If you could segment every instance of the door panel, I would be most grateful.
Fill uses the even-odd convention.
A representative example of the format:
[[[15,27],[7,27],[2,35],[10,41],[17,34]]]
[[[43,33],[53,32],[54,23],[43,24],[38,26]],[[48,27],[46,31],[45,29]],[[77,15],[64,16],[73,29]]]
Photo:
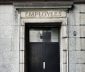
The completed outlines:
[[[59,55],[60,57],[59,52],[59,43],[53,42],[55,43],[45,43],[46,53],[46,61],[45,59],[46,64],[46,68],[45,72],[59,72],[60,71],[59,66],[60,68],[60,59]]]
[[[42,72],[42,60],[43,56],[42,53],[43,49],[42,51],[43,47],[42,49],[42,43],[30,43],[30,49],[31,47],[30,52],[30,56],[29,60],[30,66],[29,72]],[[28,55],[28,57],[29,57],[29,56]]]
[[[60,65],[59,67],[60,62],[59,53],[59,43],[55,42],[31,42],[30,45],[29,49],[30,47],[30,56],[28,56],[29,61],[30,65],[30,67],[28,71],[26,72],[44,72],[42,71],[47,72],[59,72],[59,69]],[[45,69],[43,69],[43,62],[45,62]]]

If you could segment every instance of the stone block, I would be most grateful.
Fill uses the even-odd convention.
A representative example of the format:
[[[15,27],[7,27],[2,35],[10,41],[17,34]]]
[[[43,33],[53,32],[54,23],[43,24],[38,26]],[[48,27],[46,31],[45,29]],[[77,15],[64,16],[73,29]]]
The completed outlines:
[[[20,26],[20,38],[24,38],[25,34],[25,26]]]
[[[77,64],[81,63],[85,63],[85,51],[76,51],[76,63],[79,63]]]
[[[85,37],[85,26],[80,26],[80,37]]]
[[[85,72],[85,64],[76,64],[76,72]]]
[[[85,50],[85,38],[81,38],[80,41],[81,46],[81,50]]]
[[[81,4],[83,5],[80,5],[80,12],[85,12],[85,4]]]
[[[69,63],[71,64],[75,64],[77,60],[76,59],[76,51],[69,51]]]
[[[66,64],[67,62],[67,51],[63,51],[63,63]]]
[[[74,12],[79,13],[81,8],[82,7],[78,4],[75,4],[74,7]]]
[[[80,26],[70,26],[68,27],[69,29],[69,37],[80,37]]]
[[[61,50],[68,50],[68,38],[62,38],[60,42],[61,42],[61,46],[60,44],[61,47]]]
[[[72,11],[68,13],[68,24],[69,26],[74,25],[75,25],[75,13]]]
[[[21,64],[24,63],[24,51],[20,51],[20,62]]]
[[[20,64],[20,72],[24,72],[24,64]]]
[[[75,12],[75,23],[78,27],[80,24],[80,13],[79,12]]]
[[[68,23],[70,26],[77,25],[79,26],[80,24],[80,13],[79,12],[75,12],[75,10],[73,11],[68,13]]]
[[[79,50],[77,51],[81,50],[81,42],[80,38],[76,38],[76,50]]]
[[[25,42],[24,38],[20,38],[20,50],[24,50],[25,46],[24,44]]]
[[[85,19],[80,19],[80,25],[84,26],[85,24]]]
[[[76,72],[76,64],[69,64],[69,72]]]
[[[61,26],[61,37],[67,37],[68,35],[67,30],[67,26]]]
[[[74,37],[80,37],[80,26],[75,26],[76,36]]]
[[[67,72],[67,64],[63,64],[63,71],[61,72]]]
[[[81,19],[85,19],[85,14],[84,13],[80,13],[80,17]]]
[[[60,19],[62,20],[62,26],[67,26],[68,22],[68,18],[67,17],[65,18]]]
[[[69,38],[69,46],[68,47],[70,51],[75,51],[76,49],[76,38]]]
[[[69,28],[69,37],[74,37],[73,31],[74,33],[75,29],[75,26],[71,26],[67,27]]]
[[[85,14],[83,13],[81,13],[80,16],[80,23],[81,25],[85,25]]]

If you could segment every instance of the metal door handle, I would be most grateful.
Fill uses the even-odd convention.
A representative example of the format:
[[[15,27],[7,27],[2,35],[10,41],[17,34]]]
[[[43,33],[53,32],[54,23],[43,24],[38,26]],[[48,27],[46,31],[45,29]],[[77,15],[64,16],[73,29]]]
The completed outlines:
[[[45,62],[43,62],[43,68],[45,71]]]

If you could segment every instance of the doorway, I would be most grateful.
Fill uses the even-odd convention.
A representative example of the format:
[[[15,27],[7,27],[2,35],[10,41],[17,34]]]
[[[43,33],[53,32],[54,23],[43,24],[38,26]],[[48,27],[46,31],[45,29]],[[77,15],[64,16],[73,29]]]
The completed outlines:
[[[60,28],[59,28],[58,24],[54,23],[26,23],[25,26],[25,72],[60,72],[60,54],[59,39],[59,35],[60,31],[59,33]]]

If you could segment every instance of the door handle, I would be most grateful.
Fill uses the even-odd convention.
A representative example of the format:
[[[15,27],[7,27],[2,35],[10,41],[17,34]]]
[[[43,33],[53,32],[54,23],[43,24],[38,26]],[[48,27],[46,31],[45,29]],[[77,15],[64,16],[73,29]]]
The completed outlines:
[[[45,62],[43,62],[43,68],[45,71]]]

